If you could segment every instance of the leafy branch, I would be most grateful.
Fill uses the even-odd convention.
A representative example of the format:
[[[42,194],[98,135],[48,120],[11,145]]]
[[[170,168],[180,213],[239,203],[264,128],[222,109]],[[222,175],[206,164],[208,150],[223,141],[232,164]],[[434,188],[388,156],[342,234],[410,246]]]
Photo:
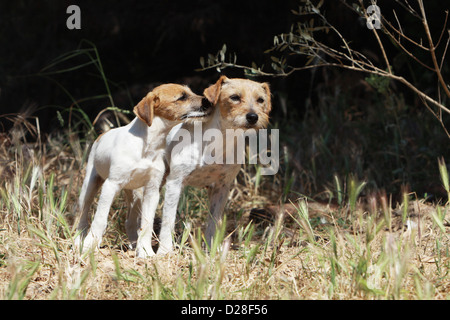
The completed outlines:
[[[344,38],[337,28],[330,23],[321,11],[324,1],[322,0],[315,6],[311,0],[302,0],[299,9],[291,12],[307,21],[293,24],[289,33],[285,33],[274,36],[273,47],[264,52],[270,55],[272,71],[263,71],[263,67],[259,67],[253,63],[251,67],[237,64],[237,57],[235,53],[227,55],[227,48],[225,44],[216,55],[209,54],[207,59],[201,57],[200,62],[202,68],[199,70],[215,69],[219,72],[228,67],[243,69],[247,76],[259,76],[286,77],[295,72],[322,67],[337,67],[365,73],[398,81],[417,94],[428,109],[440,122],[450,139],[450,135],[446,130],[442,120],[442,111],[450,114],[450,110],[443,102],[440,93],[438,98],[433,97],[412,83],[403,76],[394,73],[381,38],[383,35],[392,42],[403,52],[422,67],[433,72],[436,76],[439,84],[438,91],[443,90],[446,97],[450,100],[450,89],[445,80],[442,73],[442,68],[450,41],[450,33],[447,29],[448,11],[445,11],[445,20],[438,41],[434,41],[430,31],[423,0],[417,0],[419,10],[415,10],[406,0],[394,0],[406,11],[421,22],[427,38],[427,44],[414,40],[411,36],[406,34],[394,10],[395,24],[381,16],[380,30],[373,27],[372,31],[383,57],[383,65],[374,59],[351,47],[351,42]],[[345,0],[341,0],[342,4],[359,15],[366,22],[370,17],[362,0],[351,5]],[[420,59],[403,43],[405,42],[427,52],[434,64],[430,65]],[[339,47],[333,47],[320,40],[317,34],[323,32],[336,36],[339,40]],[[300,66],[291,65],[288,61],[289,56],[303,56],[307,57],[306,63]],[[439,58],[436,51],[444,38],[446,39],[443,53]],[[436,112],[429,104],[438,108]]]

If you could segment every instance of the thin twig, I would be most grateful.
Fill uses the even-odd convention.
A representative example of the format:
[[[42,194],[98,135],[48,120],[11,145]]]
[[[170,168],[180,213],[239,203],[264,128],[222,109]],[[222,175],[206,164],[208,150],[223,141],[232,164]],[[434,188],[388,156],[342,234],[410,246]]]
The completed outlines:
[[[445,58],[449,44],[450,40],[450,29],[449,32],[449,36],[447,40],[447,42],[445,47],[444,52],[441,59],[441,62],[439,70],[442,70],[442,68]]]
[[[447,10],[445,11],[446,15],[442,30],[441,29],[441,33],[438,41],[436,45],[436,49],[438,47],[440,43],[445,32],[448,19],[449,11]]]
[[[428,38],[431,57],[435,68],[435,71],[438,77],[439,81],[445,92],[448,97],[450,98],[450,92],[449,88],[448,88],[440,70],[435,51],[435,47],[432,39],[427,20],[424,7],[423,2],[422,0],[418,0],[418,1],[422,15],[422,20],[427,37]]]
[[[399,27],[399,30],[402,35],[404,33],[401,26],[400,22],[395,11],[396,10],[393,10],[394,16],[396,20]],[[400,43],[400,38],[401,40],[400,34],[399,36],[398,43]]]
[[[442,127],[449,138],[450,138],[450,134],[446,128],[442,120],[441,113],[441,109],[439,109],[440,113],[439,115],[435,113],[432,109],[427,103],[425,99],[422,98],[424,97],[420,97],[422,101],[427,108],[432,114],[439,122]]]
[[[387,56],[383,45],[379,36],[376,28],[373,28],[372,30],[376,38],[382,53],[384,59],[388,70],[389,75],[390,74],[392,74],[392,72],[390,64]],[[362,0],[359,0],[361,7],[364,8],[364,13],[366,19],[368,19],[368,17],[366,9],[364,7],[363,2]],[[372,3],[374,3],[373,1]]]
[[[396,29],[390,22],[383,17],[382,16],[383,26],[388,25],[400,38],[400,36],[414,45],[421,49],[426,50],[424,51],[429,51],[429,48],[426,47],[419,43],[415,41],[409,37],[401,30]],[[387,30],[386,26],[385,29],[386,30]]]
[[[395,38],[393,34],[392,35],[386,27],[385,30],[385,31],[398,46],[409,56],[421,65],[431,71],[435,71],[434,69],[423,62],[416,57],[401,44],[400,41]]]

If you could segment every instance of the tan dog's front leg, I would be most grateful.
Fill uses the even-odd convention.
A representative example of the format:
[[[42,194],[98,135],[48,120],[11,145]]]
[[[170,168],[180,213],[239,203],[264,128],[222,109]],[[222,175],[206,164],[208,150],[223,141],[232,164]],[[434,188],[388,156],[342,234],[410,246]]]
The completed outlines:
[[[221,224],[223,220],[224,209],[227,202],[228,197],[231,184],[223,184],[213,188],[209,190],[210,212],[210,216],[207,224],[206,233],[206,240],[210,249],[213,242],[213,239],[216,234],[216,230]]]

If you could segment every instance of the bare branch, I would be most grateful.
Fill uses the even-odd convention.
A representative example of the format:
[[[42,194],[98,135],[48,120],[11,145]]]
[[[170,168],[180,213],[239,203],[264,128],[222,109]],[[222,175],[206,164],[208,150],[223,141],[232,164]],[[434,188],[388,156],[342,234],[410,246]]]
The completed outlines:
[[[382,53],[384,59],[389,73],[390,75],[392,72],[391,67],[387,56],[383,45],[380,38],[379,39],[378,33],[376,28],[373,28],[372,30],[376,38]],[[361,0],[359,0],[361,6],[364,10],[364,14],[367,21],[368,17],[366,9],[364,8],[363,1]]]
[[[439,39],[436,45],[436,49],[438,47],[440,43],[445,32],[448,19],[449,12],[447,9],[445,12],[446,14],[445,21],[443,25]]]
[[[422,102],[436,119],[437,119],[445,132],[448,138],[450,138],[450,134],[446,127],[445,126],[442,119],[441,113],[441,111],[439,116],[429,105],[428,105],[426,100],[422,97],[420,97],[422,101]]]
[[[434,69],[423,62],[416,57],[401,44],[400,40],[397,40],[393,34],[392,35],[386,27],[385,30],[385,31],[398,46],[409,56],[421,65],[426,68],[430,70],[430,71],[434,71]],[[428,48],[424,48],[427,50],[428,50]],[[396,31],[398,31],[394,29],[396,28],[393,29]],[[402,34],[401,34],[401,35],[405,36]]]
[[[439,70],[442,70],[442,68],[445,58],[449,44],[450,40],[450,29],[449,32],[449,36],[447,40],[443,55],[442,54],[441,62]]]
[[[405,35],[402,31],[400,31],[393,26],[392,25],[389,21],[383,18],[383,24],[384,26],[387,25],[396,33],[403,38],[419,48],[425,50],[425,51],[429,51],[429,48],[428,48],[421,44],[413,40],[409,37]],[[385,31],[387,31],[387,29],[385,26]],[[392,37],[393,37],[393,35],[389,35]]]
[[[450,114],[450,110],[439,101],[431,97],[419,89],[402,76],[394,74],[379,34],[374,27],[373,31],[386,65],[385,69],[378,66],[370,59],[360,52],[352,49],[349,43],[335,27],[331,25],[317,8],[313,7],[310,12],[318,16],[327,28],[338,36],[343,46],[336,49],[316,40],[312,33],[317,30],[323,31],[324,27],[302,29],[300,25],[296,33],[283,34],[275,37],[274,46],[269,52],[276,51],[282,52],[287,50],[287,54],[295,54],[309,57],[308,64],[300,67],[288,65],[285,58],[279,59],[274,57],[272,67],[277,73],[264,72],[260,68],[238,65],[224,61],[221,55],[216,55],[215,61],[208,59],[208,66],[202,70],[214,68],[219,70],[229,67],[233,67],[245,70],[245,72],[255,76],[285,77],[297,71],[308,70],[320,67],[336,67],[356,71],[388,78],[401,83],[419,96],[434,116],[438,117],[437,113],[431,110],[430,105],[437,107],[442,112]],[[429,45],[428,47],[411,39],[404,33],[399,20],[394,12],[398,25],[398,29],[382,17],[383,21],[382,27],[385,34],[411,58],[425,68],[437,74],[440,84],[450,99],[450,92],[442,76],[441,71],[450,41],[450,36],[447,42],[439,65],[436,57],[435,48],[428,25],[422,0],[418,0],[422,17],[413,9],[406,0],[402,3],[396,0],[408,11],[423,22]],[[421,49],[430,52],[433,62],[433,66],[428,65],[420,60],[402,44],[402,38]],[[341,2],[367,19],[369,18],[361,0],[359,0],[362,10],[350,6],[342,0]],[[446,12],[446,24],[448,17],[448,12]],[[441,125],[444,125],[441,118]]]
[[[424,27],[429,43],[429,47],[431,56],[435,69],[435,71],[438,77],[440,83],[443,88],[446,94],[450,99],[450,91],[446,84],[445,80],[444,80],[436,57],[435,48],[431,35],[428,24],[424,7],[423,2],[422,0],[418,0],[422,16],[422,20]]]

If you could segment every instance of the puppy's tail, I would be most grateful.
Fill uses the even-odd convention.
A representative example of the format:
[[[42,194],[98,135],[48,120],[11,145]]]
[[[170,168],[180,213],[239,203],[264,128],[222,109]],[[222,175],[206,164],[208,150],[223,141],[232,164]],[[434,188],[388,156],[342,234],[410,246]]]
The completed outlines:
[[[89,217],[88,215],[89,209],[97,192],[101,186],[103,181],[95,169],[94,164],[94,155],[91,151],[86,168],[86,174],[81,190],[79,198],[77,211],[79,209],[81,213],[80,215],[77,229],[81,231],[87,230],[89,223]]]

